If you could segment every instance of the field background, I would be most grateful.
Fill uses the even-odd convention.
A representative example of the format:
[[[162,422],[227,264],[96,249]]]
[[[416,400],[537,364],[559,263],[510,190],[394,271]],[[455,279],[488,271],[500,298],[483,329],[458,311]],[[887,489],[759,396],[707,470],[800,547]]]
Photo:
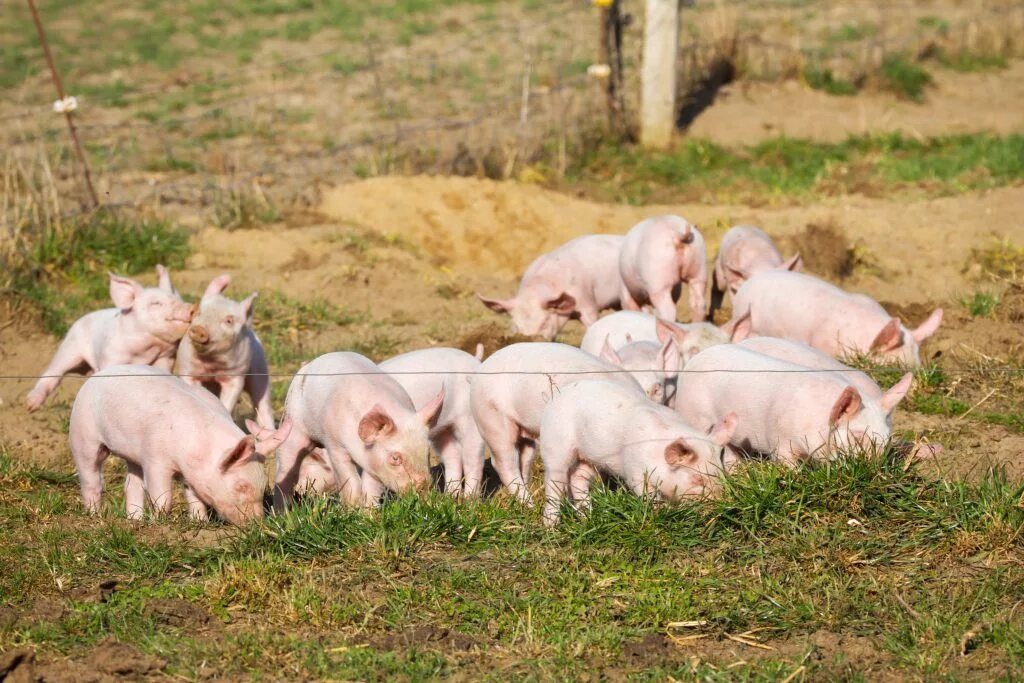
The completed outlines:
[[[298,0],[113,4],[65,1],[40,3],[66,89],[81,100],[76,116],[106,211],[90,213],[25,6],[0,5],[0,375],[0,409],[0,669],[51,680],[160,679],[468,679],[1013,680],[1024,662],[1022,546],[1024,431],[1021,325],[1024,320],[1024,7],[1011,2],[700,2],[684,11],[680,106],[699,113],[669,152],[641,152],[608,125],[600,83],[585,75],[596,56],[598,15],[586,2],[411,0],[321,3]],[[168,263],[179,288],[194,298],[217,273],[232,272],[235,297],[258,289],[257,324],[275,372],[288,373],[319,353],[346,347],[378,359],[428,345],[495,348],[515,339],[472,293],[511,295],[524,266],[537,254],[581,233],[625,231],[642,216],[679,212],[700,226],[713,250],[728,227],[744,221],[764,226],[787,254],[800,249],[811,272],[876,298],[914,326],[940,305],[947,316],[895,421],[900,437],[944,444],[942,457],[909,467],[896,452],[794,474],[759,465],[736,477],[720,502],[654,508],[615,491],[601,492],[592,515],[544,532],[537,513],[497,497],[458,506],[439,496],[395,500],[373,516],[316,501],[247,531],[172,519],[124,521],[118,464],[109,464],[108,510],[99,521],[81,515],[65,432],[78,378],[69,378],[42,412],[27,416],[20,402],[74,318],[106,301],[107,269],[154,281],[153,264]],[[634,116],[642,3],[626,2],[627,117]],[[737,78],[719,88],[714,63],[729,63]],[[896,379],[892,369],[867,367],[884,385]],[[577,342],[582,331],[574,322],[561,338]],[[288,382],[283,377],[273,387],[278,408]]]

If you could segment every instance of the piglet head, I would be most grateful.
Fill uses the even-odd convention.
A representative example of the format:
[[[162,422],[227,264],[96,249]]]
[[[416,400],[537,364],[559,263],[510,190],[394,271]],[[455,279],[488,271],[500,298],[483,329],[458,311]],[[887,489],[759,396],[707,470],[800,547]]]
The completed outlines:
[[[425,489],[430,485],[429,462],[429,430],[438,420],[444,397],[443,390],[424,407],[414,413],[401,424],[381,405],[377,404],[364,414],[358,425],[358,435],[366,450],[369,471],[385,486],[396,493],[412,489]]]
[[[245,436],[221,456],[217,464],[218,481],[207,488],[215,510],[230,523],[240,526],[263,516],[263,498],[267,483],[267,478],[263,465],[263,458],[257,453],[255,437]]]
[[[927,320],[914,330],[907,329],[898,318],[891,318],[877,334],[871,344],[869,351],[872,356],[884,361],[899,363],[909,367],[920,367],[921,363],[919,350],[920,344],[933,335],[940,325],[943,317],[943,311],[940,307],[934,311]]]
[[[183,301],[172,286],[168,272],[162,266],[158,266],[159,287],[144,287],[135,280],[109,273],[109,289],[111,298],[116,307],[126,316],[132,316],[141,331],[166,343],[176,343],[184,336],[195,313],[196,307]]]
[[[725,450],[736,428],[737,417],[735,413],[729,413],[710,429],[707,438],[678,438],[665,447],[662,456],[665,465],[656,481],[658,491],[661,497],[667,500],[675,500],[687,496],[703,495],[718,487],[718,479],[726,465]]]
[[[488,308],[496,312],[510,314],[513,332],[526,336],[537,337],[548,341],[553,340],[561,329],[576,313],[576,298],[565,292],[555,292],[546,287],[528,287],[521,291],[516,298],[503,300],[486,298],[480,295],[477,296]]]
[[[226,352],[232,348],[240,341],[252,322],[254,304],[257,294],[253,293],[241,301],[234,301],[222,295],[230,282],[230,277],[225,274],[213,279],[206,289],[200,302],[198,312],[194,317],[188,332],[189,341],[200,355],[214,355]]]

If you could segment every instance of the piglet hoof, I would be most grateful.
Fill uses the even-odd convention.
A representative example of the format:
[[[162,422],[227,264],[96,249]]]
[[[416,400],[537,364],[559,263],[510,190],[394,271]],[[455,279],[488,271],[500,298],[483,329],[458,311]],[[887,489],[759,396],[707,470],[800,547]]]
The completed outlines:
[[[32,390],[26,397],[24,404],[27,411],[31,413],[36,411],[41,408],[46,398],[46,393],[36,390]]]

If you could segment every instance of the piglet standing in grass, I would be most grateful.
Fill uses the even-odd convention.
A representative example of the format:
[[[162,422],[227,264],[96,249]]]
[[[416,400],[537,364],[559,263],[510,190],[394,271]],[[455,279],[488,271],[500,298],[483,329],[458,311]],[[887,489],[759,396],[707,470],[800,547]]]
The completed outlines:
[[[516,297],[509,299],[497,299],[477,296],[487,307],[496,312],[510,314],[515,332],[552,341],[561,329],[570,319],[577,318],[586,326],[593,325],[602,309],[619,308],[622,283],[619,273],[619,254],[624,238],[616,235],[588,235],[577,238],[546,254],[541,255],[530,264],[524,274]]]
[[[769,270],[758,274],[746,281],[737,291],[733,305],[733,321],[749,315],[752,335],[771,336],[799,341],[837,358],[856,355],[867,355],[880,361],[901,363],[911,367],[920,367],[919,345],[935,333],[941,323],[943,313],[941,308],[937,309],[917,329],[909,330],[895,317],[890,316],[879,304],[865,295],[848,293],[829,283],[805,274],[779,270]]]
[[[770,237],[762,229],[749,225],[738,225],[726,232],[721,243],[712,273],[711,302],[710,317],[720,307],[724,298],[734,296],[739,287],[752,276],[766,270],[777,269],[799,271],[804,267],[799,253],[785,261]]]
[[[492,463],[504,486],[522,502],[531,503],[532,499],[528,489],[544,407],[567,386],[586,379],[603,379],[623,385],[646,401],[644,391],[629,373],[618,367],[566,344],[537,342],[512,344],[497,351],[482,363],[471,386],[471,404],[474,418],[482,436],[492,453]]]
[[[647,400],[630,387],[608,381],[586,380],[562,389],[544,409],[540,427],[540,447],[544,470],[545,491],[544,522],[549,525],[557,523],[561,502],[569,495],[578,508],[587,506],[591,482],[601,472],[620,478],[629,490],[640,496],[651,495],[669,501],[712,493],[718,487],[718,478],[734,459],[727,446],[736,427],[737,419],[734,413],[725,414],[709,431],[697,430],[671,409]]]
[[[666,215],[650,218],[640,222],[627,233],[619,257],[619,268],[624,287],[621,297],[622,309],[638,310],[645,305],[651,305],[660,317],[669,321],[677,320],[677,304],[683,283],[687,285],[692,322],[699,322],[706,319],[705,291],[708,280],[705,243],[697,227],[678,216]]]
[[[229,299],[222,294],[230,283],[230,277],[225,274],[214,278],[205,291],[186,335],[177,352],[178,374],[189,384],[205,387],[217,395],[228,412],[232,412],[243,391],[249,394],[256,413],[258,425],[266,429],[274,430],[274,418],[270,398],[269,370],[263,346],[252,328],[253,306],[257,293],[252,293],[240,302]]]
[[[808,460],[821,461],[831,459],[838,453],[884,444],[891,437],[891,413],[909,389],[910,381],[908,376],[879,400],[866,400],[844,372],[826,372],[769,356],[735,344],[711,347],[692,358],[680,375],[676,410],[691,424],[700,429],[707,429],[731,412],[738,416],[737,428],[732,437],[732,445],[742,451],[769,455],[791,467]]]
[[[169,512],[173,503],[173,480],[182,479],[192,516],[205,519],[208,505],[229,522],[240,525],[263,516],[263,499],[267,481],[263,460],[285,439],[291,426],[286,420],[277,431],[263,430],[249,420],[246,425],[259,436],[246,435],[208,391],[188,385],[164,370],[144,365],[115,365],[100,371],[86,381],[77,396],[71,414],[69,432],[71,450],[80,481],[83,503],[90,512],[98,513],[103,487],[102,464],[111,453],[125,459],[127,470],[125,484],[126,514],[134,520],[142,517],[147,496],[158,512]]]
[[[389,374],[406,390],[417,409],[425,407],[441,393],[445,397],[439,416],[429,432],[431,443],[439,455],[444,469],[445,489],[454,495],[462,494],[468,497],[480,496],[485,458],[485,445],[474,420],[470,404],[470,389],[473,377],[481,365],[479,358],[455,348],[428,348],[403,354],[380,363],[380,369]],[[482,357],[482,347],[477,354]]]
[[[115,307],[92,312],[80,318],[72,325],[52,360],[26,398],[26,406],[29,411],[38,410],[59,384],[63,376],[70,372],[91,373],[113,365],[130,364],[153,365],[169,371],[173,366],[178,344],[186,332],[195,312],[195,306],[184,302],[172,285],[168,271],[159,264],[156,268],[159,281],[158,287],[145,287],[135,280],[109,274],[109,291]]]
[[[299,482],[303,461],[314,451],[321,449],[327,463],[321,474],[331,473],[335,481],[326,490],[337,490],[349,505],[377,506],[385,488],[397,492],[428,487],[430,483],[429,458],[429,430],[435,425],[442,408],[445,393],[439,392],[417,411],[409,395],[398,382],[365,357],[351,351],[324,354],[301,368],[290,385],[285,405],[285,413],[293,426],[289,437],[278,451],[274,496],[275,508],[280,510],[290,501]]]

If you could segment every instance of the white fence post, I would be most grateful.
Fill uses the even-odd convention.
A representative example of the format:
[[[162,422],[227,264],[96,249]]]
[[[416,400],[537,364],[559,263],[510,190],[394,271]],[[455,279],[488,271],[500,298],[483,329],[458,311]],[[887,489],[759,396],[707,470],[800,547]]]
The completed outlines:
[[[646,148],[666,148],[670,143],[675,124],[676,69],[679,36],[679,0],[646,0],[642,70],[642,90],[640,142]]]

